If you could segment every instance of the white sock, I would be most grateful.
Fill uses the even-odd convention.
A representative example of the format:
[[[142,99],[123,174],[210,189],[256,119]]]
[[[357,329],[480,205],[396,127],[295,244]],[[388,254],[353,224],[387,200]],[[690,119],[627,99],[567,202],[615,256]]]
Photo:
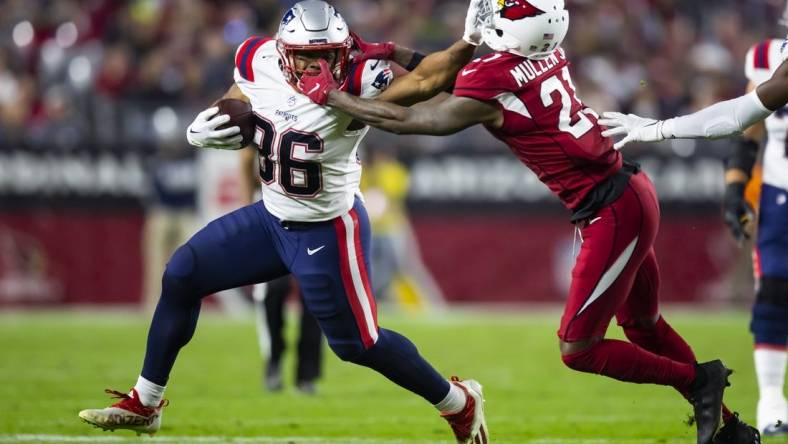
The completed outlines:
[[[787,350],[779,350],[764,348],[756,348],[754,352],[754,357],[755,367],[761,399],[780,399],[784,397],[783,392],[783,388],[786,371],[786,364],[788,361],[788,355]]]
[[[443,414],[453,414],[459,412],[465,407],[467,395],[463,390],[452,383],[450,383],[450,390],[444,399],[434,406]]]
[[[140,375],[137,382],[134,387],[138,394],[141,402],[144,406],[152,407],[160,405],[166,386],[160,386],[148,380]]]

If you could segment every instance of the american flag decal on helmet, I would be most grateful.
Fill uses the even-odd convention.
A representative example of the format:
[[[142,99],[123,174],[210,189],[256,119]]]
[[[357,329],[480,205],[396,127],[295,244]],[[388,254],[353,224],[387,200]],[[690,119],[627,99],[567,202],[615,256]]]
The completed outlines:
[[[526,0],[498,0],[499,13],[501,17],[511,20],[518,20],[524,18],[537,16],[545,13],[545,12],[537,8]]]
[[[554,34],[552,33],[547,33],[543,34],[543,39],[546,40],[553,40],[554,38]]]

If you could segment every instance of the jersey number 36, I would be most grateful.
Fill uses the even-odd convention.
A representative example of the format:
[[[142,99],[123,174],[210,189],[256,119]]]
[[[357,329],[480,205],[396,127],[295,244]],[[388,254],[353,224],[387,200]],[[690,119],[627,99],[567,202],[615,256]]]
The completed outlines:
[[[297,157],[300,153],[319,153],[324,151],[323,140],[315,134],[290,129],[277,136],[274,125],[270,122],[258,115],[256,133],[254,138],[258,145],[260,164],[260,175],[263,182],[269,185],[277,181],[285,192],[289,195],[305,198],[314,197],[322,190],[322,168],[319,162],[302,160]]]

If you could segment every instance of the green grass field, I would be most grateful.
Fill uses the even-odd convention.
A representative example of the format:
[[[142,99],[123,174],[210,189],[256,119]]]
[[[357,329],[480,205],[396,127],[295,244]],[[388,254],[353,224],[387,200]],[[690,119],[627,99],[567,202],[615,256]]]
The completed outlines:
[[[329,352],[318,396],[310,397],[287,391],[276,395],[261,391],[261,367],[252,320],[241,322],[204,314],[193,341],[181,352],[166,393],[172,404],[166,409],[162,430],[153,438],[139,438],[130,432],[105,433],[80,422],[76,414],[80,409],[102,407],[109,403],[103,388],[126,390],[136,381],[143,355],[148,321],[146,316],[114,314],[44,314],[0,313],[0,443],[23,442],[121,443],[147,441],[166,443],[452,443],[450,431],[430,405],[367,369],[340,362]],[[691,407],[669,388],[626,384],[601,377],[576,373],[564,368],[558,356],[556,335],[558,314],[451,314],[434,320],[383,314],[381,324],[409,336],[422,352],[443,374],[477,378],[484,386],[488,421],[493,443],[588,444],[694,443],[694,429],[684,425]],[[721,356],[736,372],[725,400],[751,423],[757,397],[751,359],[751,341],[747,313],[695,313],[667,314],[668,320],[691,341],[701,361]],[[611,328],[612,336],[621,337],[616,328]],[[788,442],[780,439],[765,443]]]

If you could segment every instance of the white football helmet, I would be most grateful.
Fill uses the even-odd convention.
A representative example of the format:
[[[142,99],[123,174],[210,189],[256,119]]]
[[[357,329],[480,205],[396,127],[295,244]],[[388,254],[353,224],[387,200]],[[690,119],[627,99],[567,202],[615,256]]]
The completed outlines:
[[[337,49],[337,58],[333,68],[334,78],[341,84],[344,80],[346,75],[350,52],[353,42],[348,26],[345,21],[335,8],[322,0],[304,0],[296,4],[286,12],[280,24],[277,36],[277,47],[283,61],[283,71],[288,81],[294,84],[298,83],[298,76],[295,70],[294,52]]]
[[[509,52],[532,59],[543,59],[547,57],[561,44],[567,33],[569,22],[569,15],[565,7],[564,0],[490,0],[493,6],[492,27],[483,30],[483,40],[492,50]]]

